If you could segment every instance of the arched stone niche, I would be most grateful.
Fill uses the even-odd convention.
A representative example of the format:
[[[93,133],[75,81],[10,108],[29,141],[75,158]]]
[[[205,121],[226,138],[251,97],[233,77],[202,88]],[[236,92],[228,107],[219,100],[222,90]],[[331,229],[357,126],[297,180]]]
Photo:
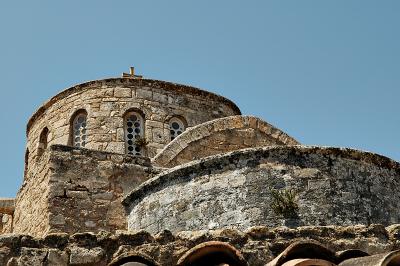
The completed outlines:
[[[222,155],[213,156],[173,168],[147,181],[127,195],[123,201],[129,213],[128,222],[129,230],[146,230],[153,233],[165,229],[175,232],[189,230],[203,230],[223,228],[235,228],[243,230],[251,226],[263,225],[268,226],[334,225],[377,224],[395,224],[400,222],[400,193],[397,189],[400,185],[400,167],[399,163],[385,157],[371,153],[348,149],[321,147],[293,146],[275,146],[236,151]],[[275,211],[272,205],[274,190],[279,191],[291,190],[296,193],[295,202],[299,209],[290,217]]]
[[[261,119],[251,116],[231,116],[210,121],[188,129],[175,139],[168,144],[162,151],[155,156],[153,163],[159,166],[166,167],[171,167],[198,159],[217,154],[227,153],[226,152],[248,148],[277,145],[294,145],[299,144],[296,140]]]

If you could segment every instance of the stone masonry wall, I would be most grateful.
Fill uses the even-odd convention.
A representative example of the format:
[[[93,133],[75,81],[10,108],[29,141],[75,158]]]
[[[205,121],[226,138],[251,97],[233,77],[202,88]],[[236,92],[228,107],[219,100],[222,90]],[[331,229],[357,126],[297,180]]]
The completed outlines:
[[[298,142],[283,132],[264,121],[255,117],[249,116],[232,116],[218,119],[216,119],[199,125],[189,129],[172,141],[154,158],[153,163],[165,167],[171,167],[209,156],[246,148],[279,145],[294,145],[299,144]]]
[[[47,159],[46,163],[41,163],[46,170],[42,175],[29,177],[26,184],[24,184],[17,198],[17,208],[15,214],[14,232],[42,236],[48,233],[57,232],[64,232],[71,233],[87,231],[97,232],[100,230],[113,231],[126,229],[126,215],[121,202],[123,195],[145,180],[159,172],[160,171],[150,166],[149,158],[129,156],[58,145],[50,147],[43,156]]]
[[[128,224],[129,230],[144,230],[155,233],[165,229],[177,232],[184,230],[201,230],[223,228],[236,228],[243,230],[251,226],[265,225],[270,226],[286,225],[290,226],[309,225],[347,225],[381,223],[387,225],[400,222],[400,193],[397,189],[400,184],[400,164],[380,155],[348,149],[296,146],[275,146],[237,151],[226,154],[210,157],[172,169],[146,182],[132,192],[123,200],[130,213]],[[278,191],[293,190],[297,195],[295,202],[298,206],[298,211],[289,217],[273,210],[273,189]]]
[[[105,266],[113,260],[126,257],[133,254],[137,257],[145,258],[157,265],[168,266],[174,266],[181,257],[192,248],[211,241],[220,241],[228,244],[240,252],[248,266],[263,266],[281,253],[292,243],[305,241],[306,246],[312,239],[325,246],[333,260],[340,258],[341,251],[350,250],[358,250],[370,255],[387,252],[393,250],[400,249],[400,225],[393,225],[386,228],[381,225],[346,227],[322,226],[310,226],[291,229],[284,227],[275,228],[259,227],[252,227],[245,231],[239,231],[230,229],[206,231],[182,232],[175,234],[165,230],[155,236],[143,231],[133,233],[123,232],[112,234],[101,232],[97,234],[85,233],[71,235],[65,234],[51,234],[43,238],[35,238],[23,235],[0,235],[0,265],[14,266],[71,265],[92,265]],[[322,254],[313,254],[318,257]],[[303,254],[298,252],[298,257]]]
[[[59,144],[68,146],[69,138],[71,117],[79,110],[84,109],[87,113],[87,141],[86,148],[103,151],[114,152],[124,154],[125,150],[123,116],[129,110],[138,110],[145,115],[145,137],[148,142],[146,156],[152,157],[170,141],[169,119],[175,116],[183,117],[189,127],[214,119],[227,116],[240,114],[238,107],[230,101],[218,95],[187,86],[160,81],[141,79],[117,78],[90,82],[75,86],[60,93],[44,104],[29,120],[27,130],[29,157],[30,159],[38,156],[39,137],[43,129],[47,127],[49,131],[48,136],[48,145]]]

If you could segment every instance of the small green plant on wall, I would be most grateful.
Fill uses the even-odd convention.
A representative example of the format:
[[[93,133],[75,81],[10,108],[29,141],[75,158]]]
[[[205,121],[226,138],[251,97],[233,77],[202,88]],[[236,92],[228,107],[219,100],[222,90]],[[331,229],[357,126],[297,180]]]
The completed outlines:
[[[296,191],[295,191],[291,189],[285,189],[279,190],[270,188],[270,191],[272,199],[271,205],[270,205],[275,214],[287,218],[293,218],[297,217],[297,213],[299,208],[297,203],[298,199],[298,195],[297,195]]]
[[[149,142],[145,139],[147,138],[142,137],[138,137],[137,139],[136,137],[134,144],[139,147],[142,147],[143,148],[147,146]]]

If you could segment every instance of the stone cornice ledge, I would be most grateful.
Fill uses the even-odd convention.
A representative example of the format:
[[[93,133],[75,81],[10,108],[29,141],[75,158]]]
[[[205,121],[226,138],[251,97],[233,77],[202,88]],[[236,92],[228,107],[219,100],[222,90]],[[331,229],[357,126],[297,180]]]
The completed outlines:
[[[101,160],[109,160],[117,162],[121,162],[135,164],[147,167],[152,167],[149,157],[140,156],[136,156],[110,152],[94,150],[85,148],[81,148],[64,145],[59,144],[55,144],[50,146],[50,150],[53,152],[59,152],[68,153],[72,155],[84,155],[90,157],[97,158]]]

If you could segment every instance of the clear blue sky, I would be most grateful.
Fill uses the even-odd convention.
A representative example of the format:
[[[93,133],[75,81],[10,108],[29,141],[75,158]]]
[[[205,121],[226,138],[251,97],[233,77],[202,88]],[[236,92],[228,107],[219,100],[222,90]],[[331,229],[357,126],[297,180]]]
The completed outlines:
[[[132,1],[70,0],[66,1],[3,1],[0,5],[0,75],[1,103],[0,108],[2,151],[0,155],[0,197],[14,197],[22,181],[26,122],[35,110],[47,99],[69,86],[89,80],[118,76],[133,64],[144,77],[171,81],[197,86],[230,98],[238,104],[244,114],[253,114],[275,125],[305,144],[350,147],[367,150],[400,160],[400,0],[375,1],[359,0],[312,1],[306,0],[220,1]]]

